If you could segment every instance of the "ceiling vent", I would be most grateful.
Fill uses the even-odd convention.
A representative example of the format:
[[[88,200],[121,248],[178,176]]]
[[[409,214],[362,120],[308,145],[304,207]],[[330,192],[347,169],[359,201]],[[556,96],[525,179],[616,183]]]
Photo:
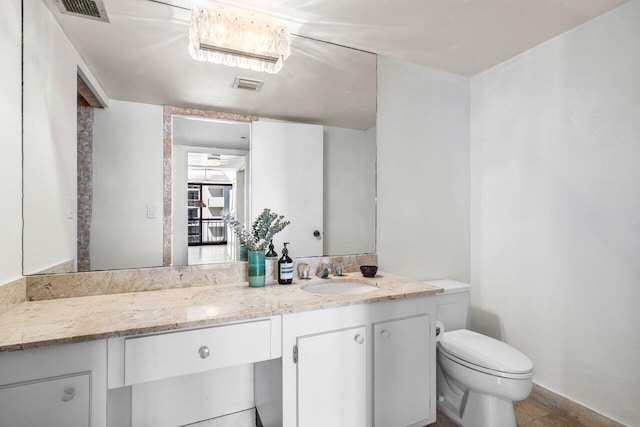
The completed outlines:
[[[233,84],[233,88],[248,90],[256,92],[260,91],[264,83],[263,81],[248,78],[236,77]]]
[[[101,21],[105,22],[109,22],[109,20],[102,0],[55,0],[62,14],[67,14]]]

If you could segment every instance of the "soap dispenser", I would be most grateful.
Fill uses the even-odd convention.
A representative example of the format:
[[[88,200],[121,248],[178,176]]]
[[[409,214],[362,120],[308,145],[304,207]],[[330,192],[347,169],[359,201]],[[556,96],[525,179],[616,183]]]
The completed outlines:
[[[268,245],[269,250],[266,254],[265,257],[272,258],[277,258],[277,254],[274,250],[274,247],[273,242],[271,239],[270,242],[269,247]]]
[[[282,251],[282,256],[278,262],[278,284],[292,284],[293,278],[293,261],[288,255],[288,250],[286,246],[290,243],[286,242],[288,243],[284,243],[284,247]]]

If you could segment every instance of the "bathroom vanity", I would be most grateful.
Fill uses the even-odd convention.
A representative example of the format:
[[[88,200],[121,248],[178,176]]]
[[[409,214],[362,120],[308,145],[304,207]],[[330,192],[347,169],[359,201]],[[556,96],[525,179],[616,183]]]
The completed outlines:
[[[173,388],[187,379],[192,390],[200,377],[215,375],[252,375],[254,403],[263,426],[308,426],[323,425],[374,426],[425,425],[435,421],[435,295],[441,288],[380,272],[377,278],[365,279],[355,272],[342,279],[376,286],[372,291],[352,294],[320,294],[304,290],[307,283],[253,289],[238,283],[25,302],[0,316],[0,426],[63,426],[182,425],[210,418],[206,403],[225,396],[209,395],[206,388],[183,403],[183,411],[158,406],[152,412],[137,404],[136,394],[151,388]]]
[[[258,364],[256,368],[256,405],[264,426],[407,426],[411,425],[422,426],[435,421],[435,334],[428,333],[435,328],[435,297],[421,296],[406,299],[295,313],[282,316],[282,362]],[[282,403],[274,405],[267,391],[262,390],[263,386],[277,381],[279,370],[281,364],[282,376]],[[276,413],[274,420],[267,416]],[[278,408],[283,413],[280,421]]]

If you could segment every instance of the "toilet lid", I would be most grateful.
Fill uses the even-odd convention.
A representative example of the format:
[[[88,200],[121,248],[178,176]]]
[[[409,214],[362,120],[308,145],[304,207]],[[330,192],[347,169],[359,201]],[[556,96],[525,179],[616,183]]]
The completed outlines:
[[[524,374],[531,373],[533,369],[533,365],[530,359],[518,350],[501,341],[464,329],[446,332],[439,343],[441,349],[453,356],[471,365],[500,373],[513,374]]]

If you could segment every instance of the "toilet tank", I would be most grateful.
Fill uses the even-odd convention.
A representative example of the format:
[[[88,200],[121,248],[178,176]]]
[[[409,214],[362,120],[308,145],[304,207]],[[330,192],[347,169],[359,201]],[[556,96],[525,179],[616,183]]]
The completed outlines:
[[[470,285],[468,284],[448,279],[432,280],[426,281],[426,283],[443,288],[445,292],[436,294],[436,319],[443,323],[445,331],[450,331],[460,329],[466,329],[467,325],[467,318],[470,294]]]

